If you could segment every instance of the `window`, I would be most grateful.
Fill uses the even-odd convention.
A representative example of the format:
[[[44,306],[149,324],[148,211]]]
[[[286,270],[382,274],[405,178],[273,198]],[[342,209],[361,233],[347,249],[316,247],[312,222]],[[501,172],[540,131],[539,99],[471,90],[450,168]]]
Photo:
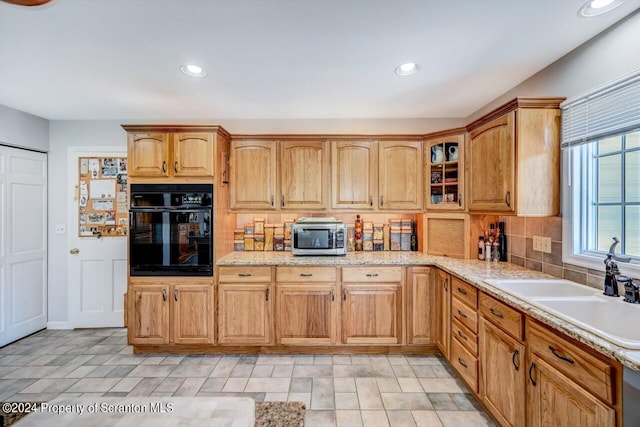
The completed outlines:
[[[565,262],[602,270],[604,257],[613,243],[613,236],[620,240],[615,252],[632,258],[632,265],[619,265],[629,274],[640,275],[640,72],[634,76],[628,76],[563,104],[563,240],[563,258]]]

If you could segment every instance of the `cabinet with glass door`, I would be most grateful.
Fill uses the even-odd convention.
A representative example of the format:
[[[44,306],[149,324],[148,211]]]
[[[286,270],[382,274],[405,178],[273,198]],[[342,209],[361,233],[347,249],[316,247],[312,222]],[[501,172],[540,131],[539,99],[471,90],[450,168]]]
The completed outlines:
[[[425,148],[426,168],[428,172],[425,176],[427,193],[426,198],[426,209],[433,209],[459,211],[465,209],[464,196],[464,151],[465,133],[460,133],[426,140]]]

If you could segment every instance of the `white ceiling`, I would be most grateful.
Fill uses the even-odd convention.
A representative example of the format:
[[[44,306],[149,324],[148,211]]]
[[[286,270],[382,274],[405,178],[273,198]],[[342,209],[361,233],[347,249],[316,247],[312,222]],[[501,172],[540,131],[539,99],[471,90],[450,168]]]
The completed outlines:
[[[640,0],[628,0],[611,13],[588,19],[578,17],[577,10],[586,0],[113,0],[55,0],[47,6],[26,8],[0,2],[0,104],[50,119],[181,119],[416,118],[465,117],[637,9]],[[206,79],[196,80],[179,73],[178,66],[185,63],[198,63],[210,72]],[[395,65],[412,60],[422,65],[421,73],[401,78],[393,73]]]

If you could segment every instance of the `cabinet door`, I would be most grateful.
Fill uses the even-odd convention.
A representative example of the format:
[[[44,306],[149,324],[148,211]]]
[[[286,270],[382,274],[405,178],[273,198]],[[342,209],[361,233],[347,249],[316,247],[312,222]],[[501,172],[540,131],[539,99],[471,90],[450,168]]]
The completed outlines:
[[[402,340],[402,307],[401,284],[343,284],[342,291],[342,330],[343,342],[347,344],[400,344]]]
[[[490,122],[470,132],[470,138],[468,146],[469,158],[468,193],[469,209],[473,211],[508,212],[515,212],[515,139],[515,111]]]
[[[212,133],[177,133],[173,135],[173,165],[172,165],[174,176],[214,176],[214,137]]]
[[[465,180],[464,174],[465,134],[459,134],[425,141],[425,199],[427,209],[432,209],[454,211],[460,211],[465,209]]]
[[[320,285],[302,284],[293,284],[291,285],[276,285],[277,299],[276,337],[279,344],[311,345],[326,344],[334,344],[336,340],[336,328],[338,316],[335,288],[333,284]]]
[[[511,337],[483,318],[482,317],[480,323],[479,338],[480,342],[481,398],[494,417],[504,426],[523,426],[525,422],[525,383],[524,346],[519,342]]]
[[[422,209],[422,199],[423,195],[422,186],[422,141],[380,141],[379,146],[379,208],[384,210],[391,209],[417,210]]]
[[[282,143],[280,170],[281,170],[281,209],[322,209],[326,208],[327,195],[328,155],[327,143],[315,141],[287,141]]]
[[[407,342],[410,344],[431,344],[435,342],[436,328],[436,287],[433,282],[433,270],[429,268],[417,267],[409,269],[408,277],[407,298]]]
[[[568,427],[614,426],[616,422],[616,414],[614,409],[606,405],[534,354],[529,352],[530,360],[527,399],[527,407],[528,425],[534,427],[543,427],[547,426]]]
[[[128,326],[129,344],[169,344],[169,287],[164,285],[141,285],[139,286],[130,286],[127,293],[130,299],[128,303]]]
[[[129,134],[128,137],[128,172],[130,176],[149,177],[165,177],[169,176],[169,167],[168,163],[169,151],[169,138],[168,134],[162,133],[155,133],[151,134]]]
[[[331,178],[332,182],[332,209],[346,209],[373,210],[377,205],[377,196],[378,152],[377,141],[333,141],[332,146]]]
[[[231,141],[230,187],[230,208],[235,209],[248,209],[273,210],[277,208],[276,179],[276,141]]]
[[[435,272],[435,279],[436,285],[435,289],[437,305],[436,309],[437,311],[436,316],[437,320],[436,325],[437,329],[436,334],[436,343],[444,357],[449,360],[450,337],[451,323],[451,303],[450,280],[450,275],[438,269]]]
[[[213,288],[209,285],[173,285],[171,298],[173,310],[172,332],[173,342],[177,344],[209,344],[214,342],[214,336],[213,319],[214,315],[212,298],[213,296]]]
[[[218,317],[219,339],[220,343],[249,345],[256,344],[262,345],[271,343],[272,329],[272,305],[273,301],[272,286],[268,283],[261,284],[218,284]]]

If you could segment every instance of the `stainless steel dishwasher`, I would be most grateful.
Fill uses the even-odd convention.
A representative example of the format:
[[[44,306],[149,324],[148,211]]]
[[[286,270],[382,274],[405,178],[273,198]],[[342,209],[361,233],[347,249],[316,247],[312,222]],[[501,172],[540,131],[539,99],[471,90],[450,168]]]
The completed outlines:
[[[623,424],[625,427],[640,426],[640,373],[625,367],[624,366],[623,375]]]

